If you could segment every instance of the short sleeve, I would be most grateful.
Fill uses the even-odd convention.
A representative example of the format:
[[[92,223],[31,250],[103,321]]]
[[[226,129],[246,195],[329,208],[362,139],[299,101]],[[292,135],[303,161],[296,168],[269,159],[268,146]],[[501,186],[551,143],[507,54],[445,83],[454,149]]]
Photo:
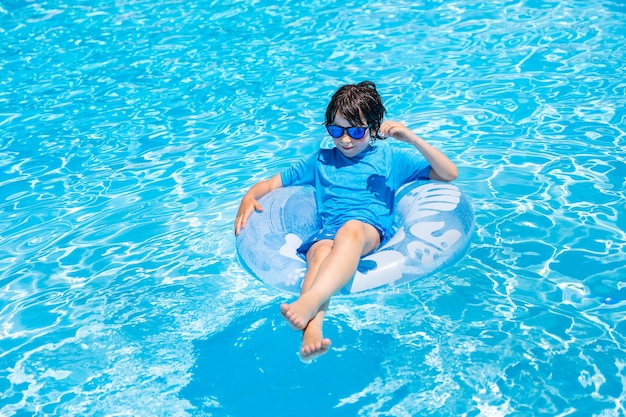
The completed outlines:
[[[392,159],[393,172],[396,177],[397,184],[401,185],[412,181],[429,179],[429,175],[432,167],[420,152],[411,150],[399,148],[394,148]]]
[[[292,186],[299,185],[314,184],[315,174],[315,169],[318,158],[318,151],[310,156],[306,157],[295,163],[288,168],[281,172],[281,179],[284,186]]]

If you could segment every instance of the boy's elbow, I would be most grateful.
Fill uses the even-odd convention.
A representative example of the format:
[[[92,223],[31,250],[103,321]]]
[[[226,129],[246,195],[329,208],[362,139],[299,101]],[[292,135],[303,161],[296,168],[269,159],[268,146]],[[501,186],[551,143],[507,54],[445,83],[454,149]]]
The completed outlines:
[[[452,181],[456,180],[458,177],[458,169],[456,165],[452,164],[452,165],[446,172],[446,178],[445,180],[449,182]]]
[[[458,177],[458,168],[457,170],[455,166],[455,169],[446,171],[447,172],[440,173],[433,171],[431,171],[430,178],[433,179],[446,182],[450,182],[456,180]]]

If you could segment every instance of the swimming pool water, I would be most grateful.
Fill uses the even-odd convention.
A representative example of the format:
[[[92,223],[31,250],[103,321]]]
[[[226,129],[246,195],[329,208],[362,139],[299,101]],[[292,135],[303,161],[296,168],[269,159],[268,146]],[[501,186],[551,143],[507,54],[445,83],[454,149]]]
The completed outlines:
[[[626,111],[626,3],[618,0],[353,2],[307,1],[42,1],[0,1],[0,416],[294,416],[625,416],[626,388]],[[309,365],[298,361],[298,337],[279,317],[277,304],[291,298],[257,282],[237,260],[231,223],[246,188],[315,150],[324,139],[323,112],[332,92],[342,84],[367,79],[377,82],[391,118],[401,120],[450,156],[460,169],[458,184],[473,201],[478,229],[466,257],[453,267],[401,288],[333,300],[325,329],[334,344],[331,352]]]

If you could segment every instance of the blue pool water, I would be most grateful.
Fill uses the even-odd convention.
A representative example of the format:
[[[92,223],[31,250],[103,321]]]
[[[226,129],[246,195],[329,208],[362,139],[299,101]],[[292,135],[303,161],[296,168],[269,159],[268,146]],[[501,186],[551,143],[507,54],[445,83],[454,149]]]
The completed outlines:
[[[626,416],[626,3],[618,0],[406,1],[386,2],[274,1],[8,0],[0,3],[0,416]],[[366,79],[376,81],[392,119],[400,120],[447,153],[460,168],[458,184],[473,201],[477,227],[471,248],[457,265],[401,288],[333,300],[325,329],[334,346],[326,356],[308,365],[298,361],[298,337],[279,317],[277,304],[291,298],[251,278],[236,257],[232,223],[240,199],[247,188],[318,148],[323,139],[323,112],[332,92],[342,84]]]

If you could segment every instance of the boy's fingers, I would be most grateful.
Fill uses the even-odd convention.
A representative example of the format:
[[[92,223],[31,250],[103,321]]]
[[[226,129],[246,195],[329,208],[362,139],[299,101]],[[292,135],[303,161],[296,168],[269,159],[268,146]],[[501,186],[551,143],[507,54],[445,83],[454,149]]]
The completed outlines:
[[[242,229],[246,227],[248,217],[255,211],[262,212],[263,208],[259,202],[255,201],[252,206],[252,207],[246,210],[236,218],[235,223],[235,235],[238,235]]]

